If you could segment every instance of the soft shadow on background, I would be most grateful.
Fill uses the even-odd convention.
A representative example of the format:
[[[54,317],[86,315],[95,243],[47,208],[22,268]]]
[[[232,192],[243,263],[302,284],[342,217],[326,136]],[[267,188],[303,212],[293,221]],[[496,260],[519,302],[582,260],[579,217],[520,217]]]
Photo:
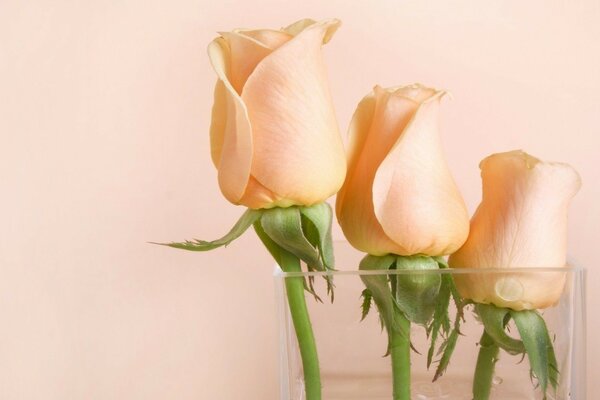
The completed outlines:
[[[459,1],[455,2],[311,0],[291,3],[271,0],[237,1],[134,1],[112,2],[40,1],[20,2],[7,0],[0,5],[0,399],[273,399],[277,398],[277,340],[271,261],[251,232],[226,249],[204,254],[179,252],[145,243],[197,237],[211,239],[226,231],[243,211],[227,203],[220,195],[209,155],[208,129],[215,78],[204,49],[217,32],[237,27],[280,27],[301,18],[340,18],[344,24],[325,49],[333,96],[344,136],[355,105],[376,83],[387,86],[419,82],[451,90],[454,99],[442,105],[442,133],[449,163],[472,212],[480,199],[479,160],[490,153],[521,148],[541,158],[569,162],[582,174],[584,185],[571,210],[570,249],[576,260],[589,269],[589,375],[600,369],[600,346],[592,339],[600,335],[600,301],[596,265],[600,169],[598,159],[600,118],[600,5],[593,1]],[[599,380],[589,379],[589,393],[600,391]]]

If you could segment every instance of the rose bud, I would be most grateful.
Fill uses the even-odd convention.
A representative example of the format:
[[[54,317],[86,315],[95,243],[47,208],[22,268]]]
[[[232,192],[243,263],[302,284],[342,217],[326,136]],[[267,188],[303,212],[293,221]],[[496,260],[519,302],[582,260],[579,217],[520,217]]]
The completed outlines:
[[[567,216],[569,203],[581,186],[579,174],[570,165],[542,161],[521,151],[513,151],[491,155],[480,163],[483,189],[482,201],[472,219],[470,233],[467,242],[448,259],[450,266],[456,268],[515,268],[564,267],[566,263],[567,233]],[[554,305],[559,299],[564,287],[566,275],[562,272],[542,273],[516,273],[469,274],[456,276],[457,287],[463,296],[476,302],[511,308],[516,310],[545,308]]]
[[[209,45],[208,52],[213,67],[218,76],[215,90],[211,129],[211,145],[212,159],[218,170],[218,180],[222,192],[230,202],[254,209],[316,204],[335,194],[343,183],[346,169],[343,145],[340,136],[328,86],[321,48],[332,36],[340,24],[338,20],[322,21],[302,20],[282,30],[237,30],[223,33]]]
[[[373,255],[384,255],[390,253],[405,256],[419,254],[433,256],[448,254],[458,249],[464,242],[468,234],[468,214],[463,200],[451,175],[444,158],[439,133],[439,104],[445,92],[415,84],[410,86],[385,89],[378,86],[360,102],[351,122],[347,178],[337,197],[336,211],[339,222],[349,242],[358,249]]]

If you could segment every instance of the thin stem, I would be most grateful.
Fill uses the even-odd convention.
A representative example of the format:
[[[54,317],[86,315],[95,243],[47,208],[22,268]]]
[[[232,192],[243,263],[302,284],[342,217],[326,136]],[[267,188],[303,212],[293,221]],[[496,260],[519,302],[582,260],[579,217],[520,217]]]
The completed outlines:
[[[484,330],[483,334],[480,340],[480,348],[473,383],[473,400],[489,400],[494,374],[495,364],[498,359],[499,349],[495,342]]]
[[[304,290],[304,277],[289,277],[285,279],[286,289],[290,311],[296,333],[300,351],[303,367],[305,386],[306,400],[321,400],[321,389],[320,372],[317,349],[310,319],[305,299]],[[281,266],[284,271],[289,272],[301,272],[300,262],[298,258],[289,253],[285,252],[281,257]]]
[[[406,318],[402,312],[396,312],[395,318],[398,323],[399,331],[395,329],[391,329],[390,340],[390,351],[392,364],[393,384],[393,400],[411,400],[411,368],[410,353],[411,349],[410,342],[410,321]]]

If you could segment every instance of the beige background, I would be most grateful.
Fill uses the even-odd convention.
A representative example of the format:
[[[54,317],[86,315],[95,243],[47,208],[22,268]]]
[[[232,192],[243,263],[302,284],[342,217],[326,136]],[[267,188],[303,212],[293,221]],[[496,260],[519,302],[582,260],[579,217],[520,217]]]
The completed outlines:
[[[589,269],[589,377],[600,369],[600,345],[592,339],[600,335],[600,291],[595,263],[598,246],[600,168],[598,162],[600,119],[600,8],[596,1],[384,1],[312,0],[290,3],[271,0],[83,1],[0,1],[0,399],[276,399],[277,344],[271,262],[251,233],[226,249],[206,254],[186,253],[145,244],[149,240],[164,241],[194,237],[212,238],[226,231],[242,211],[222,200],[208,150],[208,128],[214,78],[204,49],[217,31],[238,27],[280,27],[303,17],[339,17],[345,23],[325,50],[335,103],[343,133],[356,103],[376,83],[389,86],[419,81],[451,90],[455,98],[443,106],[443,136],[450,165],[472,211],[480,198],[477,162],[488,153],[520,147],[543,158],[573,163],[585,181],[571,213],[571,254]],[[600,390],[599,379],[590,379],[592,394]]]

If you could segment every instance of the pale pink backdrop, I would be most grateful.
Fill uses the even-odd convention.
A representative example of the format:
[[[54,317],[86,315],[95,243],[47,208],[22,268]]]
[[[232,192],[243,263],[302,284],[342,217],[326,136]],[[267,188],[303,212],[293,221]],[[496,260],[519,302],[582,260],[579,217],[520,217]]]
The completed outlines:
[[[208,129],[214,79],[204,48],[217,32],[235,27],[279,27],[304,17],[339,17],[345,23],[325,50],[334,99],[343,133],[356,103],[376,83],[390,86],[418,81],[450,90],[455,98],[443,105],[443,135],[449,162],[472,211],[481,196],[477,162],[491,152],[522,148],[540,157],[573,163],[585,181],[571,212],[571,254],[589,269],[589,370],[591,394],[599,391],[600,345],[593,339],[600,335],[600,286],[597,269],[599,212],[600,88],[600,8],[596,1],[385,1],[311,0],[298,2],[209,0],[143,1],[1,1],[0,8],[0,398],[4,400],[137,399],[277,399],[277,344],[271,262],[251,232],[227,249],[205,254],[180,252],[144,243],[196,237],[212,238],[226,231],[242,211],[222,200],[209,156]]]

